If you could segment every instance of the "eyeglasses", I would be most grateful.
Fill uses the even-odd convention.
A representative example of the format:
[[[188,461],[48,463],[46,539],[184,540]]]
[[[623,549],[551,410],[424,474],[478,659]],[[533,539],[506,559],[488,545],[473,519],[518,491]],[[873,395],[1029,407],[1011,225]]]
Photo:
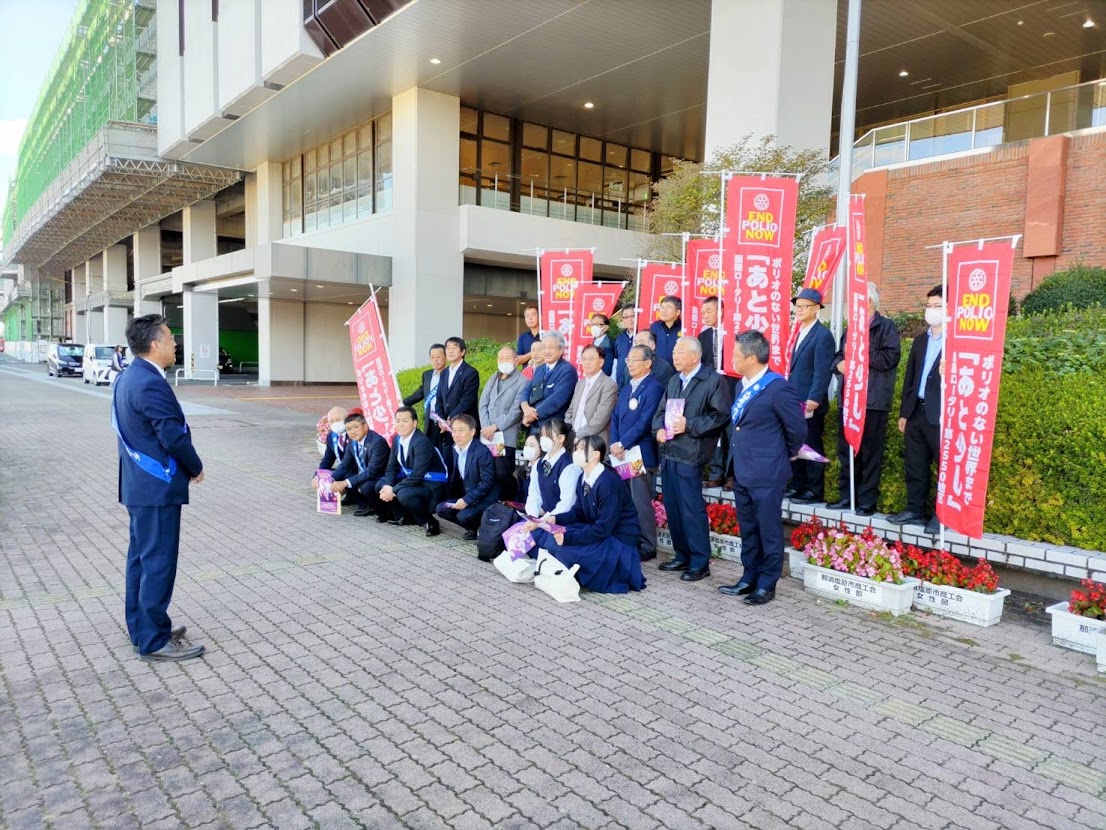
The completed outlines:
[[[815,304],[801,303],[794,304],[795,309],[806,310],[819,307]]]

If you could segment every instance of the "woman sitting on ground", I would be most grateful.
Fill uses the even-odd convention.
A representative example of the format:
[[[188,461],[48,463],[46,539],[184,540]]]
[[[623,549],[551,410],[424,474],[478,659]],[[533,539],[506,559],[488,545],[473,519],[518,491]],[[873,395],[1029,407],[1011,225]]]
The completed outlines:
[[[516,466],[515,475],[519,497],[523,499],[528,498],[530,482],[536,468],[542,457],[538,435],[529,435],[525,440],[521,455],[525,463]]]
[[[535,462],[531,471],[526,506],[526,515],[550,522],[561,524],[557,516],[571,511],[576,502],[577,494],[577,484],[582,471],[572,463],[571,453],[567,450],[572,446],[573,435],[571,427],[562,420],[553,418],[540,429],[539,444],[544,457]]]
[[[568,513],[557,517],[557,523],[565,526],[564,532],[550,533],[531,522],[528,527],[538,547],[546,550],[567,566],[580,565],[576,578],[582,588],[603,593],[625,593],[630,590],[642,590],[645,586],[638,547],[639,527],[636,510],[628,489],[618,474],[603,462],[609,449],[600,435],[590,435],[576,441],[573,464],[583,472],[577,484],[577,505]]]

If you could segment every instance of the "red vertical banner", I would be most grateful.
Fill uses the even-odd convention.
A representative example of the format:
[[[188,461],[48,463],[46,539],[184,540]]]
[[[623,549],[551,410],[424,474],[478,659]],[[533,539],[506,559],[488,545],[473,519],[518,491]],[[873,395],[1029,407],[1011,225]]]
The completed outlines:
[[[658,262],[644,262],[641,271],[638,304],[642,312],[637,324],[639,329],[644,329],[659,319],[659,306],[665,296],[676,296],[681,300],[682,335],[693,336],[697,335],[700,325],[700,311],[698,302],[691,300],[690,280],[685,278],[684,265],[680,263]]]
[[[832,281],[847,247],[846,229],[835,224],[821,226],[815,229],[812,238],[803,288],[813,288],[821,293],[825,302],[827,298],[827,286],[832,288]],[[785,377],[789,375],[791,355],[797,342],[800,326],[796,321],[791,328],[784,356]]]
[[[685,253],[685,274],[691,285],[691,302],[700,305],[705,298],[721,296],[722,284],[722,254],[719,240],[713,239],[694,239],[688,241]]]
[[[610,318],[625,287],[625,282],[592,282],[579,286],[574,294],[572,352],[565,355],[579,371],[581,354],[584,348],[592,343],[594,339],[589,328],[590,316],[598,312]]]
[[[722,367],[727,374],[736,375],[732,368],[734,335],[746,330],[760,330],[770,342],[770,367],[778,371],[784,368],[784,355],[787,344],[790,294],[798,187],[797,179],[765,176],[734,176],[726,184],[725,233],[723,237],[723,270],[726,277],[723,301],[724,329]]]
[[[849,261],[846,292],[848,329],[845,346],[846,371],[844,376],[842,402],[843,431],[847,442],[854,452],[859,452],[866,416],[870,356],[869,351],[869,325],[866,256],[866,231],[863,195],[852,194],[850,198],[848,221],[848,235]]]
[[[947,251],[947,319],[944,352],[944,395],[936,510],[939,521],[948,528],[974,538],[982,536],[1002,364],[1014,252],[1014,247],[1008,240],[994,243],[958,246]]]
[[[384,437],[390,444],[393,436],[395,411],[400,407],[401,398],[387,345],[380,314],[374,295],[356,311],[347,323],[350,335],[354,371],[361,407],[370,428]]]
[[[563,334],[567,341],[566,354],[571,356],[573,299],[577,286],[592,282],[594,258],[592,251],[587,249],[561,251],[546,251],[541,254],[539,270],[539,326],[542,331],[557,330]]]

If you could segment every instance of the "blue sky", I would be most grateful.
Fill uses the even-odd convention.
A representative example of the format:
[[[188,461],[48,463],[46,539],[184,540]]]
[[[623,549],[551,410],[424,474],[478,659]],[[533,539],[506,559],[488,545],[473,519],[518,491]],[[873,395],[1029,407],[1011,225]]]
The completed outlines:
[[[14,174],[17,162],[19,140],[77,5],[79,0],[0,0],[0,215],[7,198],[9,180]]]

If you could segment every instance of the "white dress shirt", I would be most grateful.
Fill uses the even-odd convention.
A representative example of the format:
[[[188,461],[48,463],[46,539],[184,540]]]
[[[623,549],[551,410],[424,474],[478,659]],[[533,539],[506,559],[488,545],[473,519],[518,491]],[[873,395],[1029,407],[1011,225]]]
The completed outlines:
[[[558,485],[560,496],[559,500],[549,513],[558,515],[568,512],[575,505],[576,497],[576,483],[583,471],[574,464],[568,464],[558,477]],[[529,516],[536,517],[543,517],[541,493],[538,482],[539,466],[547,460],[553,466],[565,452],[564,448],[560,448],[534,462],[534,467],[531,472],[530,480],[526,504],[526,511]]]

